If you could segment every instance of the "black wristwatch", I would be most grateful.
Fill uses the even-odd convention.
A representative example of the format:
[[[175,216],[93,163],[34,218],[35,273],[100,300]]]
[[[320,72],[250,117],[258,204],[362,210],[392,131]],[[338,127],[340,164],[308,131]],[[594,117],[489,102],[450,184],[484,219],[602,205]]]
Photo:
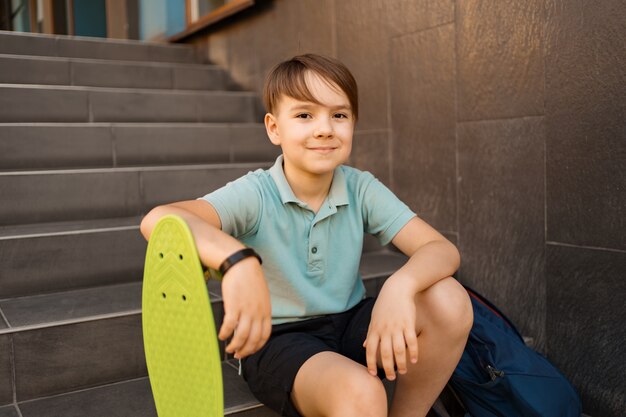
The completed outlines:
[[[262,264],[262,260],[260,256],[251,248],[244,248],[234,253],[225,259],[219,267],[220,274],[224,277],[227,271],[234,265],[244,259],[251,257],[256,257],[261,265]]]

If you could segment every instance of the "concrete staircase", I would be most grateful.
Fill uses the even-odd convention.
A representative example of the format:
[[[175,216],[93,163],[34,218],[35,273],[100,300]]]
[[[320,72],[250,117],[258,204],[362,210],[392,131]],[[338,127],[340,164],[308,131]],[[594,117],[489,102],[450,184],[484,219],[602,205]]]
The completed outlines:
[[[141,278],[146,245],[137,229],[142,215],[157,204],[200,196],[249,171],[271,165],[278,151],[266,140],[257,96],[249,92],[237,91],[223,71],[196,58],[194,49],[186,46],[31,35],[0,31],[0,417],[156,416],[145,365],[141,329]],[[253,399],[227,355],[223,356],[226,414],[247,417],[276,415]],[[369,293],[375,294],[388,274],[404,259],[369,242],[361,266]],[[208,284],[217,322],[223,315],[219,283]]]

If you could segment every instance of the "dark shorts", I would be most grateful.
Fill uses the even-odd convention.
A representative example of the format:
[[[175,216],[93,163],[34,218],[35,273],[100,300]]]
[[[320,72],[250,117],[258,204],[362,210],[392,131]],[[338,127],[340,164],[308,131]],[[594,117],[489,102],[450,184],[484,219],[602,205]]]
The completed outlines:
[[[261,350],[242,360],[242,368],[243,376],[256,398],[270,408],[284,416],[300,416],[292,402],[290,396],[296,375],[302,365],[315,354],[326,351],[336,352],[366,366],[366,353],[362,345],[366,338],[375,298],[367,298],[346,312],[293,323],[282,324],[273,326],[271,337]]]

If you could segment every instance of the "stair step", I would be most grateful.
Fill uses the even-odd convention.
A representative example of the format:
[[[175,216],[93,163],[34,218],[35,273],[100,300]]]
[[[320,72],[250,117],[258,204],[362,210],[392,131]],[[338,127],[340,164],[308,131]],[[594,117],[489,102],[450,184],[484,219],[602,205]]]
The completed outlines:
[[[16,397],[19,402],[129,379],[140,378],[146,375],[141,330],[141,283],[140,278],[136,282],[0,300],[0,312],[10,326],[0,330],[0,346],[9,343],[13,348],[0,350],[0,371],[4,369],[12,370],[10,362],[14,360]],[[392,252],[364,253],[362,264],[362,276],[370,277],[365,281],[378,281],[377,286],[394,270],[384,270],[382,264],[395,269],[406,259]],[[223,316],[223,307],[220,295],[220,282],[210,281],[208,287],[217,324],[221,323]],[[0,401],[3,390],[7,390],[7,383],[0,383]],[[13,393],[9,392],[5,397],[13,398]],[[1,353],[13,350],[13,355]],[[371,270],[372,264],[376,266],[375,271]]]
[[[194,47],[187,45],[179,45],[127,40],[117,40],[109,39],[105,40],[83,37],[76,37],[57,35],[53,36],[36,34],[30,34],[6,31],[0,31],[0,54],[24,54],[42,56],[53,56],[63,57],[139,61],[149,61],[183,63],[193,63],[197,61]]]
[[[146,244],[139,231],[140,217],[105,219],[14,226],[0,228],[0,283],[0,299],[25,296],[97,286],[118,284],[141,280]],[[377,293],[380,283],[372,278],[398,268],[403,261],[401,256],[392,252],[378,260],[375,254],[382,248],[370,237],[371,244],[364,245],[364,251],[369,256],[362,258],[365,283],[369,296]],[[0,329],[4,326],[0,319]],[[215,293],[220,294],[218,287]]]
[[[221,122],[256,122],[260,121],[255,94],[249,92],[229,91],[209,91],[205,92],[176,90],[132,89],[68,86],[47,86],[27,84],[0,84],[0,122]]]
[[[46,57],[17,55],[5,55],[0,55],[0,83],[90,86],[109,87],[163,89],[198,90],[225,90],[228,86],[228,82],[225,72],[216,66],[194,64],[177,64],[152,62],[98,60],[90,59]]]
[[[74,124],[60,123],[0,123],[0,170],[21,170],[75,168],[194,164],[271,161],[275,159],[280,150],[268,140],[263,124],[255,123],[223,124],[183,123],[179,124],[165,123],[122,123],[78,123]]]
[[[157,205],[169,202],[198,198],[255,169],[269,167],[267,163],[232,163],[178,166],[63,170],[0,172],[0,192],[4,201],[0,209],[0,226],[4,226],[37,223],[139,216]]]
[[[17,226],[0,228],[0,283],[0,299],[96,286],[122,283],[141,280],[146,244],[139,231],[140,216],[129,218],[66,222],[51,224]]]
[[[79,417],[109,417],[113,416],[156,417],[156,411],[148,378],[144,377],[132,380],[36,400],[17,403],[23,417],[46,417],[50,416]],[[276,417],[279,416],[260,404],[251,394],[242,378],[238,376],[235,368],[227,362],[223,362],[222,368],[224,385],[224,414],[240,417]]]

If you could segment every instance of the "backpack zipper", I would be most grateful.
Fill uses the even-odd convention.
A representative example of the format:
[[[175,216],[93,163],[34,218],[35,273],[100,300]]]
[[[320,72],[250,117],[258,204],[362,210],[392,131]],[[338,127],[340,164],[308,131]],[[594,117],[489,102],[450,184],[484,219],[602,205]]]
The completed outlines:
[[[490,365],[487,365],[486,368],[491,380],[494,381],[498,378],[501,377],[503,377],[505,375],[503,371],[497,369]]]

